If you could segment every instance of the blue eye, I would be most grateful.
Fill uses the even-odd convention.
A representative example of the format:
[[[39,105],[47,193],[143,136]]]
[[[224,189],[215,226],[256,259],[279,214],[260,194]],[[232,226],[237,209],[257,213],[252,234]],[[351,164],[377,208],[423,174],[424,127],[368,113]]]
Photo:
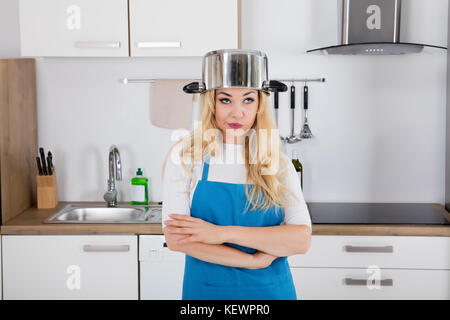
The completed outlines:
[[[226,104],[227,104],[231,101],[230,100],[226,98],[221,98],[223,99],[219,99],[220,102]]]
[[[243,101],[245,101],[249,100],[248,104],[249,103],[255,102],[254,101],[254,99],[253,98],[248,98]]]

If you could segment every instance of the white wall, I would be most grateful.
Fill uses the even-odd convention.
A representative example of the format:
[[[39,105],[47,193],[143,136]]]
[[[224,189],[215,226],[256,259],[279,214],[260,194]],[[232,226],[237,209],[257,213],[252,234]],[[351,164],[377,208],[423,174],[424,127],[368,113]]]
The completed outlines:
[[[0,0],[0,58],[14,58],[20,56],[20,36],[19,17],[18,0]]]
[[[273,79],[326,77],[326,83],[310,83],[309,123],[316,139],[287,146],[289,154],[293,147],[299,150],[304,168],[304,193],[307,201],[366,202],[444,202],[446,74],[446,50],[425,49],[423,53],[400,56],[330,56],[318,54],[305,54],[305,50],[325,45],[337,44],[337,2],[329,0],[244,0],[242,4],[242,47],[250,49],[259,49],[266,52],[269,58],[269,75]],[[107,180],[107,155],[110,144],[119,146],[124,170],[124,181],[119,184],[121,199],[129,199],[127,183],[139,166],[150,179],[151,200],[161,201],[161,183],[160,172],[163,160],[171,144],[171,130],[153,127],[150,120],[151,87],[147,84],[120,85],[118,81],[122,77],[163,78],[199,78],[201,74],[201,58],[37,58],[37,71],[39,146],[53,150],[61,200],[102,200]],[[402,17],[402,26],[407,25],[412,29],[402,28],[401,39],[406,42],[421,42],[447,46],[447,0],[409,0],[407,6],[408,16]],[[13,0],[0,0],[0,15],[10,16],[7,20],[0,19],[0,29],[13,30],[0,35],[9,39],[0,43],[0,57],[9,57],[10,52],[17,52],[18,20]],[[290,132],[289,109],[287,94],[280,101],[281,132],[284,136]],[[296,109],[296,133],[302,128],[301,108]],[[301,103],[302,83],[297,83],[298,107]]]

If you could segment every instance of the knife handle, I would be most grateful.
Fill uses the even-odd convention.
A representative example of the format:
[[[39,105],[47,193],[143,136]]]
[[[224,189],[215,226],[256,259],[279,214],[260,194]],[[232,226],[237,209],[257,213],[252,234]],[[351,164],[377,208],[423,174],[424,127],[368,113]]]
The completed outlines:
[[[48,174],[51,175],[53,174],[52,170],[51,161],[50,157],[47,157],[47,161],[48,167],[47,166],[48,172]]]
[[[40,176],[43,175],[42,166],[41,167],[40,157],[37,156],[36,159],[38,170],[38,172]]]
[[[41,157],[42,167],[44,175],[48,175],[46,165],[46,160],[44,152],[44,149],[43,148],[39,148],[40,155]]]

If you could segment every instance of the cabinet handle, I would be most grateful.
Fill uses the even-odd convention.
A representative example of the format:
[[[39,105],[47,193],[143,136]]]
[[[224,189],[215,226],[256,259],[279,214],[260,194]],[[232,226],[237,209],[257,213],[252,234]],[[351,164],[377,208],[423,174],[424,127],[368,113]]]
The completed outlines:
[[[73,43],[76,48],[120,48],[120,41],[103,41],[105,42],[97,41],[77,41]]]
[[[130,246],[128,245],[84,245],[83,247],[83,251],[86,252],[126,252],[130,251]]]
[[[348,245],[343,247],[345,252],[366,253],[393,253],[393,246],[354,246]]]
[[[136,45],[139,48],[174,48],[181,47],[181,42],[137,42]]]
[[[348,286],[366,286],[367,284],[367,280],[365,279],[359,279],[345,278],[344,280],[344,284]],[[380,280],[380,286],[393,286],[393,279],[382,279],[384,280]]]

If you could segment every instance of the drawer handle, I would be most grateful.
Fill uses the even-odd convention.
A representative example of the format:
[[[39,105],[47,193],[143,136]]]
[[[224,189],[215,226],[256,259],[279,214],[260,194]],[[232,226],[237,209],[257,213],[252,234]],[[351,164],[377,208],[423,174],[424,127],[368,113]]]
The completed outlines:
[[[345,252],[364,253],[393,253],[393,246],[357,246],[346,245],[344,248]]]
[[[83,251],[86,252],[126,252],[130,251],[130,246],[128,245],[84,245],[83,247]]]
[[[76,48],[120,48],[120,41],[77,41],[73,43]]]
[[[136,45],[139,48],[177,48],[181,47],[181,42],[137,42]]]
[[[365,279],[359,279],[345,278],[344,280],[344,284],[348,286],[366,286],[367,284],[367,280]],[[380,280],[380,286],[393,286],[393,279],[382,279],[384,280]]]

